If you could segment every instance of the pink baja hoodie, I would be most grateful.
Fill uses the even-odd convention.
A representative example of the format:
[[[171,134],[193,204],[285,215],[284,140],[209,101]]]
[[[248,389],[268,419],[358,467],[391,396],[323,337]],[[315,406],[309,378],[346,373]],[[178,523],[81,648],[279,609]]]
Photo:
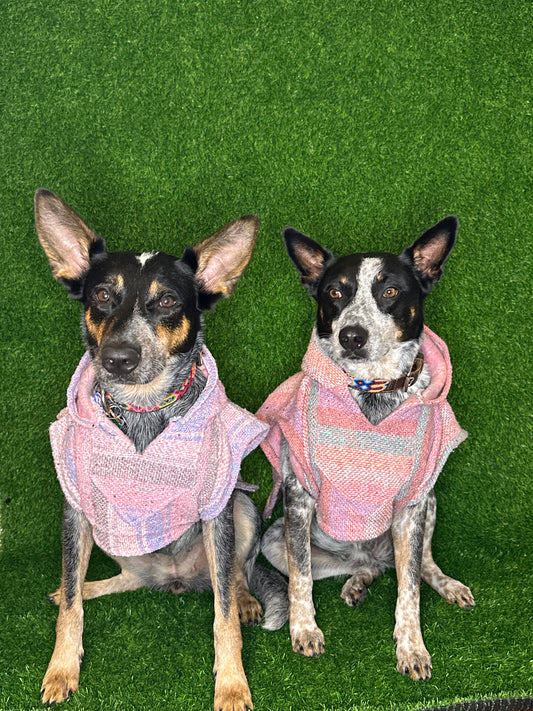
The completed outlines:
[[[66,498],[75,509],[82,511],[92,525],[95,542],[110,555],[133,556],[155,551],[176,540],[196,521],[213,519],[222,511],[235,488],[256,489],[238,479],[242,459],[260,443],[269,428],[248,412],[228,400],[211,353],[204,347],[202,354],[202,368],[207,377],[207,383],[199,398],[183,417],[172,418],[165,430],[152,441],[142,454],[137,453],[132,442],[105,414],[101,406],[91,397],[94,372],[88,353],[83,357],[72,379],[67,394],[67,405],[50,428],[51,444],[58,477]]]
[[[341,368],[320,351],[314,334],[302,363],[302,371],[282,383],[267,399],[257,413],[257,417],[270,425],[272,429],[260,445],[272,464],[274,484],[264,515],[270,516],[281,489],[280,454],[282,434],[288,443],[292,468],[300,482],[316,501],[318,523],[325,533],[338,540],[368,540],[381,534],[390,527],[393,514],[416,502],[432,488],[450,452],[467,437],[467,433],[461,429],[446,398],[451,384],[451,365],[446,344],[425,326],[421,349],[432,377],[428,388],[412,395],[378,425],[372,425],[361,412],[348,387],[348,378]]]

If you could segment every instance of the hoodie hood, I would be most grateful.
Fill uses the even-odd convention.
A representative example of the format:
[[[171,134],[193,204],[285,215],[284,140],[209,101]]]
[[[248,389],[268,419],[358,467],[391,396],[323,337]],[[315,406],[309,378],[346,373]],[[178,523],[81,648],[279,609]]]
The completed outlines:
[[[452,368],[448,349],[444,341],[440,338],[425,325],[420,349],[424,356],[424,361],[428,368],[431,380],[428,387],[411,395],[400,407],[409,407],[418,403],[435,404],[446,399],[451,385],[452,373]],[[320,349],[318,336],[314,332],[302,362],[302,372],[328,390],[336,391],[339,396],[347,394],[352,397],[347,387],[349,379],[344,371]]]

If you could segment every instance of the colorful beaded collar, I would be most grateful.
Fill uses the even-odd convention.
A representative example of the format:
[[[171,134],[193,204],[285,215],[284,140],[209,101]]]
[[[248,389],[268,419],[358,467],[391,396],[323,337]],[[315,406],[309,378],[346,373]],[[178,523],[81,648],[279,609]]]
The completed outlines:
[[[123,403],[116,400],[106,391],[99,399],[103,406],[106,415],[119,424],[123,424],[123,419],[118,411],[130,411],[139,413],[154,412],[165,408],[173,404],[185,394],[191,385],[196,373],[197,364],[195,361],[187,378],[181,386],[172,393],[168,395],[161,401],[153,407],[146,408],[129,402]]]

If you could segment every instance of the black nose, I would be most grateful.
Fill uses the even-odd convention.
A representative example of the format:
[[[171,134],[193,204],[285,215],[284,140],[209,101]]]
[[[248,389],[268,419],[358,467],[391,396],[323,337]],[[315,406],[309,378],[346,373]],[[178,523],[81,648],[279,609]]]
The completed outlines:
[[[132,372],[138,365],[140,360],[140,350],[130,344],[124,343],[118,344],[109,344],[103,347],[101,353],[102,364],[107,371],[113,375],[121,376],[125,376]]]
[[[359,325],[347,326],[342,329],[339,334],[339,341],[343,348],[352,352],[360,349],[364,346],[368,339],[368,331]]]

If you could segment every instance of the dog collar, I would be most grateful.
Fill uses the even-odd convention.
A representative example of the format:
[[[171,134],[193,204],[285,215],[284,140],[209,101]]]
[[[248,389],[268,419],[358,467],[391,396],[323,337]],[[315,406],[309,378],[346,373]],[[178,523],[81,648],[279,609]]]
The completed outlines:
[[[377,393],[401,390],[406,392],[408,388],[416,382],[424,366],[424,358],[423,354],[420,350],[416,357],[409,373],[396,379],[391,380],[377,379],[368,381],[355,378],[345,371],[350,380],[348,387],[363,392]]]
[[[197,363],[195,362],[192,367],[187,378],[181,386],[172,393],[166,396],[163,400],[153,407],[146,408],[129,402],[123,403],[118,401],[111,396],[108,392],[104,392],[101,401],[106,415],[116,422],[123,423],[123,420],[117,410],[130,411],[141,413],[158,411],[167,407],[173,404],[185,394],[191,385],[196,373]]]

